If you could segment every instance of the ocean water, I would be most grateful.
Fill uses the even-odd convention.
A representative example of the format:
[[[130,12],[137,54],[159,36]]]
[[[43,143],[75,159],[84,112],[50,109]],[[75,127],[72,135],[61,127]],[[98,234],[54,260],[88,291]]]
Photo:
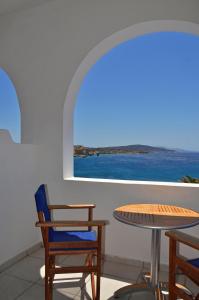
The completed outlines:
[[[152,181],[179,182],[181,177],[188,175],[199,179],[199,152],[173,151],[175,152],[160,152],[144,154],[118,154],[114,155],[108,154],[98,156],[89,156],[85,158],[74,157],[74,176],[77,177],[98,178],[109,179],[135,180]]]

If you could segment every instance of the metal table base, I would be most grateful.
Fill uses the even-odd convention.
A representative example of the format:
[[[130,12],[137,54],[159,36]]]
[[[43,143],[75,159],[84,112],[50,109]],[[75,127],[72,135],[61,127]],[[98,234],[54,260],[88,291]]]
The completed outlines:
[[[150,281],[153,288],[159,287],[158,286],[159,278],[160,260],[160,253],[161,235],[161,230],[159,229],[152,229],[151,249],[151,276]]]

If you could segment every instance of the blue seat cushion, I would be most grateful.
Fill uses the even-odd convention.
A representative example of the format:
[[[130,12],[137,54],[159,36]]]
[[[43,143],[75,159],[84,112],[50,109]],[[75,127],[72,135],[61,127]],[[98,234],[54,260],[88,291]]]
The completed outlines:
[[[194,259],[188,260],[189,263],[198,268],[199,268],[199,258]]]
[[[74,242],[78,242],[92,241],[96,241],[96,232],[94,231],[57,231],[53,230],[55,231],[49,232],[49,242],[70,242],[68,241]],[[55,249],[58,250],[67,250],[67,249],[61,249]],[[76,250],[74,249],[69,249],[68,247],[68,250],[73,250]],[[78,248],[77,248],[78,250],[80,249]],[[86,249],[88,249],[87,247]]]
[[[45,221],[51,221],[51,217],[49,209],[48,210],[47,198],[45,186],[43,183],[42,185],[40,185],[36,193],[35,194],[35,198],[37,210],[37,212],[43,212],[45,219]]]

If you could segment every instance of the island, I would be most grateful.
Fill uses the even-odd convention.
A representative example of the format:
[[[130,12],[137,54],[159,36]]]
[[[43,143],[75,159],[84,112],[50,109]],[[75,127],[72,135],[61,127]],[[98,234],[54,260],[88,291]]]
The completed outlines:
[[[136,145],[118,146],[98,147],[88,147],[80,145],[75,145],[74,148],[74,156],[76,157],[80,157],[85,158],[85,157],[94,155],[98,156],[102,154],[145,154],[155,152],[161,152],[176,151],[174,150],[173,150],[161,147],[153,147],[153,146],[134,144]]]

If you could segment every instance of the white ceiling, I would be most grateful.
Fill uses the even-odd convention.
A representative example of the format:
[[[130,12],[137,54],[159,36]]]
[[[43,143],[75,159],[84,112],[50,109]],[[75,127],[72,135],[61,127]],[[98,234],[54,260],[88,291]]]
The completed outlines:
[[[33,6],[52,0],[0,0],[0,15],[4,15],[16,11],[27,8],[31,6]]]

